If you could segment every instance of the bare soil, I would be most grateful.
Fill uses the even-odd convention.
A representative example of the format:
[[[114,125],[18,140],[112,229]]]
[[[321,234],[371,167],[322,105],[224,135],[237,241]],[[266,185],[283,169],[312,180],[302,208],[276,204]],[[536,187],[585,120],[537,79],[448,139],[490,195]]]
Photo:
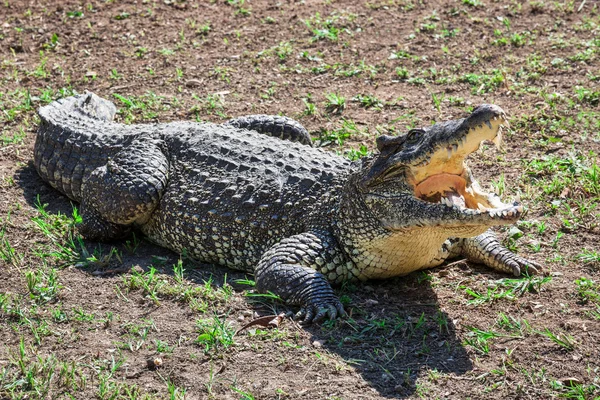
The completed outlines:
[[[258,0],[97,2],[8,0],[0,4],[0,228],[0,294],[20,298],[24,318],[0,309],[0,398],[255,398],[259,399],[500,398],[600,397],[600,315],[595,298],[582,296],[576,279],[599,280],[598,259],[580,256],[599,250],[598,185],[585,171],[594,171],[600,149],[598,98],[600,20],[597,1],[543,1],[443,0],[303,1],[279,2]],[[374,139],[381,134],[399,134],[413,127],[464,116],[474,105],[493,102],[506,110],[513,124],[502,150],[489,148],[472,155],[470,162],[485,190],[502,190],[504,199],[519,196],[529,207],[521,237],[512,242],[507,229],[498,233],[521,254],[545,265],[545,273],[512,294],[474,305],[474,293],[499,293],[511,286],[505,276],[465,261],[396,279],[347,285],[336,289],[349,300],[350,319],[303,327],[288,319],[276,330],[250,328],[237,334],[231,347],[216,346],[208,351],[198,341],[197,320],[216,319],[240,328],[258,315],[277,314],[290,308],[273,301],[248,297],[248,287],[234,282],[246,276],[219,266],[185,263],[187,284],[212,287],[216,295],[206,297],[207,309],[191,308],[190,303],[164,293],[153,301],[146,291],[128,286],[134,273],[156,267],[161,278],[172,283],[178,255],[141,240],[135,252],[125,243],[85,243],[86,248],[105,256],[113,247],[120,256],[106,261],[44,266],[58,268],[59,294],[44,304],[36,304],[27,285],[27,272],[44,267],[37,250],[54,243],[32,219],[40,215],[35,203],[46,204],[49,215],[72,214],[72,203],[41,181],[32,165],[38,107],[59,96],[88,90],[114,101],[121,109],[119,121],[131,123],[197,119],[215,122],[246,114],[280,114],[295,117],[332,151],[374,150]],[[30,364],[51,357],[74,366],[75,385],[57,371],[43,394],[14,369],[22,341]],[[329,93],[346,98],[344,108],[328,104]],[[552,159],[557,164],[540,170],[531,162]],[[340,147],[340,128],[355,123]],[[148,368],[147,358],[162,358],[159,368]],[[129,106],[114,94],[140,101]],[[506,328],[502,316],[523,328]],[[572,170],[559,163],[578,159]],[[359,101],[358,96],[372,96],[376,102]],[[161,350],[157,340],[169,344],[170,351]],[[65,310],[66,320],[57,317],[56,310]],[[6,255],[10,247],[18,256]]]

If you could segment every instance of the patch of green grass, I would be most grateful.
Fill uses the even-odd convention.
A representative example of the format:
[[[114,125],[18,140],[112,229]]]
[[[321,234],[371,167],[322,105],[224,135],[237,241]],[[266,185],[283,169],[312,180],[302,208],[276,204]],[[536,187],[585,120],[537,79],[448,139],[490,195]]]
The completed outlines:
[[[581,400],[584,399],[597,399],[600,394],[600,384],[596,383],[596,382],[588,384],[570,383],[565,384],[564,382],[555,380],[553,380],[549,383],[551,388],[559,393],[558,395],[560,398]]]
[[[330,113],[341,114],[344,110],[346,106],[346,98],[336,93],[329,93],[325,95],[326,99],[325,106],[326,111]]]
[[[279,43],[279,44],[268,49],[261,51],[257,53],[257,57],[277,56],[280,62],[284,62],[292,55],[294,50],[291,41],[285,41]]]
[[[0,370],[0,394],[5,393],[13,393],[12,398],[29,398],[29,396],[42,399],[47,397],[52,387],[52,382],[59,364],[57,359],[52,355],[47,356],[35,355],[35,351],[26,345],[22,336],[18,348],[9,352],[8,365]]]
[[[18,89],[12,92],[4,93],[0,92],[0,122],[14,122],[18,121],[34,109],[33,100],[29,90],[23,89]],[[9,136],[3,133],[2,137],[7,139],[2,139],[3,144],[7,140],[12,142],[16,134]],[[23,126],[21,126],[19,131],[23,130]]]
[[[395,71],[396,74],[399,79],[404,80],[408,79],[410,76],[411,75],[409,71],[406,67],[401,66],[396,68]]]
[[[315,115],[317,111],[316,106],[316,105],[312,100],[312,96],[309,92],[306,97],[302,99],[303,103],[304,103],[305,107],[302,113],[302,115]]]
[[[314,16],[303,21],[306,26],[313,35],[312,41],[317,41],[321,40],[338,41],[342,33],[351,34],[347,26],[352,18],[351,16],[336,14],[332,14],[326,17],[322,17],[320,13],[317,12]]]
[[[171,276],[159,272],[152,264],[146,272],[142,271],[134,270],[129,274],[123,277],[121,286],[126,293],[141,290],[143,296],[148,298],[158,305],[162,299],[169,299],[188,304],[193,311],[201,313],[205,313],[212,307],[221,304],[227,303],[233,294],[232,288],[226,281],[218,288],[214,283],[212,277],[207,280],[202,284],[185,280],[185,268],[181,259],[173,267],[173,275]]]
[[[37,256],[44,262],[49,261],[59,267],[69,266],[67,265],[85,266],[97,263],[108,263],[114,254],[114,247],[108,255],[103,254],[101,246],[97,248],[91,253],[88,251],[80,235],[76,234],[76,225],[81,222],[81,218],[76,207],[74,207],[71,218],[61,213],[53,214],[49,214],[46,210],[47,204],[41,204],[39,196],[35,199],[35,206],[39,215],[31,219],[35,226],[47,239],[48,243],[40,243],[33,249],[33,253]]]
[[[229,322],[215,315],[212,319],[201,319],[196,321],[196,330],[198,334],[196,338],[195,342],[202,346],[205,353],[208,354],[213,354],[225,350],[234,344],[234,337],[235,331]]]
[[[350,77],[359,76],[366,76],[371,79],[375,78],[378,72],[378,68],[374,65],[368,64],[363,59],[357,64],[349,64],[337,63],[331,66],[326,67],[334,70],[336,76]]]
[[[148,297],[157,304],[159,304],[159,292],[167,283],[166,279],[158,276],[156,268],[154,266],[150,266],[149,270],[143,273],[134,269],[130,275],[123,277],[123,282],[127,291],[131,291],[141,289],[143,295]]]
[[[45,79],[49,77],[50,73],[47,68],[48,57],[44,55],[44,51],[40,51],[39,53],[40,57],[40,61],[39,65],[30,72],[29,75],[39,79]]]
[[[361,158],[371,156],[372,152],[368,150],[367,146],[363,145],[361,145],[358,149],[354,148],[351,148],[347,150],[345,150],[344,155],[347,158],[353,161],[357,160]]]
[[[573,336],[568,334],[564,332],[554,333],[550,329],[546,328],[541,331],[536,331],[536,333],[546,337],[566,351],[573,351],[578,344]]]
[[[47,42],[43,44],[43,48],[46,49],[51,50],[57,48],[60,44],[58,36],[56,33],[53,33],[50,37]]]
[[[585,277],[581,277],[574,282],[577,287],[577,297],[580,302],[584,304],[590,302],[594,302],[600,304],[600,284],[596,284],[594,280]]]
[[[600,99],[600,90],[594,90],[579,86],[575,86],[574,90],[577,98],[579,102],[583,104],[587,104],[594,107],[599,105]]]
[[[30,297],[36,304],[44,304],[55,300],[59,294],[59,292],[62,287],[58,281],[57,269],[50,268],[45,271],[43,269],[31,270],[25,271],[26,282]]]
[[[165,104],[165,98],[149,91],[140,96],[125,96],[115,93],[112,95],[118,100],[122,106],[119,110],[119,114],[122,116],[124,123],[129,124],[134,122],[151,120],[157,117],[159,111],[165,111],[169,109],[169,105]]]
[[[345,141],[349,138],[354,135],[359,135],[363,132],[359,129],[354,121],[347,119],[341,119],[341,125],[339,128],[328,130],[323,130],[319,131],[319,138],[320,146],[325,146],[332,143],[336,143],[339,146],[343,146]]]
[[[190,112],[196,114],[197,119],[199,119],[200,113],[203,110],[212,114],[218,115],[220,117],[225,119],[227,117],[224,112],[225,107],[225,103],[223,95],[218,94],[210,94],[206,95],[203,99],[194,94],[192,98],[198,101],[200,105],[196,105],[191,108]]]
[[[600,252],[594,250],[584,249],[577,255],[577,259],[585,264],[596,265],[600,265]]]
[[[115,16],[114,19],[119,20],[124,20],[130,18],[131,15],[127,12],[123,11]]]
[[[371,108],[378,110],[382,109],[384,105],[383,101],[382,101],[373,95],[359,94],[352,98],[352,100],[357,102],[363,107],[368,109]]]
[[[468,83],[472,87],[472,91],[474,94],[483,93],[493,92],[505,83],[505,75],[503,71],[499,69],[494,69],[489,73],[480,74],[472,73],[467,73],[462,75],[459,79],[460,82]]]
[[[5,228],[0,229],[0,259],[8,265],[12,265],[13,267],[20,268],[23,263],[24,259],[22,253],[18,252],[12,245],[6,236]]]
[[[399,50],[392,52],[388,58],[390,60],[402,59],[406,59],[414,61],[420,61],[421,57],[412,54],[407,51],[403,50]]]
[[[462,285],[460,286],[471,298],[467,303],[473,305],[479,305],[504,299],[509,300],[514,300],[521,296],[527,292],[532,293],[538,293],[541,289],[543,285],[551,281],[552,277],[531,276],[516,279],[512,278],[505,278],[494,281],[489,281],[486,288],[486,292],[484,293]]]
[[[121,326],[125,332],[123,336],[124,341],[119,341],[116,343],[117,347],[123,350],[127,350],[133,353],[139,351],[146,343],[148,336],[151,332],[157,332],[156,326],[153,320],[147,319],[140,322],[130,322]],[[159,345],[163,350],[168,349],[168,345],[159,341],[159,344],[155,344],[155,348],[158,352]]]
[[[571,197],[575,194],[580,193],[586,198],[600,195],[600,169],[595,161],[596,157],[594,153],[584,154],[576,151],[572,151],[566,156],[547,155],[537,159],[524,162],[525,166],[525,173],[532,177],[532,184],[542,189],[543,194],[547,195],[560,196],[567,187],[572,194]]]
[[[531,332],[531,328],[529,322],[524,319],[518,319],[501,312],[499,313],[496,321],[496,325],[501,329],[513,335],[512,337],[524,337],[527,333]]]
[[[466,338],[464,340],[464,344],[471,347],[478,352],[484,355],[489,354],[490,350],[490,343],[492,339],[504,336],[506,336],[501,334],[494,331],[485,331],[475,327],[467,327],[469,331]]]

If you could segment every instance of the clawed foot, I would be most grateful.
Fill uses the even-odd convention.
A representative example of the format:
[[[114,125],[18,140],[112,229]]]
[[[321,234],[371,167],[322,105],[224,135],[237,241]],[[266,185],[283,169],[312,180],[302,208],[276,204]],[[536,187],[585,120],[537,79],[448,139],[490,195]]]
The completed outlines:
[[[507,268],[511,269],[514,276],[521,276],[522,274],[526,274],[530,275],[539,274],[543,271],[543,266],[535,261],[528,260],[515,254],[510,254],[512,255],[504,260]]]
[[[343,306],[337,298],[334,297],[330,299],[321,299],[318,301],[312,301],[302,307],[298,313],[294,317],[296,320],[300,319],[302,324],[308,324],[320,322],[326,318],[333,320],[337,319],[338,317],[343,318],[347,316]]]

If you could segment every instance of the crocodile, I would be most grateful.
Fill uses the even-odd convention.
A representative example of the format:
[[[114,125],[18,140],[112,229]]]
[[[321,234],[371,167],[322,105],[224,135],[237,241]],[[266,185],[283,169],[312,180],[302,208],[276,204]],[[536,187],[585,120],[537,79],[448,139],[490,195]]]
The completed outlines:
[[[113,103],[90,92],[55,101],[39,109],[40,120],[34,151],[34,165],[42,179],[80,205],[81,222],[77,230],[89,240],[108,241],[123,238],[134,228],[154,243],[202,262],[214,263],[254,274],[256,290],[276,294],[288,304],[301,306],[296,316],[308,323],[345,316],[344,308],[331,286],[347,281],[390,278],[437,266],[458,256],[513,275],[536,272],[541,266],[507,250],[494,235],[490,227],[515,223],[525,211],[520,202],[504,203],[497,195],[483,191],[464,160],[485,141],[499,141],[508,119],[501,107],[481,104],[466,118],[442,122],[395,136],[383,135],[376,140],[378,153],[353,161],[311,145],[307,130],[291,118],[265,115],[240,117],[223,124],[183,122],[126,125],[113,122],[117,109]]]

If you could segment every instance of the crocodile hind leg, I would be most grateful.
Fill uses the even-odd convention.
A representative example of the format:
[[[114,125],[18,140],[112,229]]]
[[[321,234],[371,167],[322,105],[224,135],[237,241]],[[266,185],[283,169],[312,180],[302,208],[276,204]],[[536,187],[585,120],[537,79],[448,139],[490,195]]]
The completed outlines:
[[[140,137],[129,146],[120,151],[104,165],[95,169],[83,183],[81,208],[82,222],[78,227],[81,234],[88,239],[105,241],[119,238],[126,235],[132,225],[144,223],[149,217],[158,204],[167,183],[168,175],[168,162],[164,154],[161,141],[146,137]]]
[[[251,130],[284,140],[286,140],[312,146],[312,141],[308,132],[298,121],[284,116],[264,115],[250,115],[228,120],[225,125]]]
[[[345,263],[337,246],[331,238],[322,234],[303,233],[282,240],[267,251],[262,257],[255,271],[256,287],[261,292],[271,292],[277,295],[290,305],[301,305],[301,310],[296,316],[303,319],[303,323],[318,322],[327,316],[331,319],[345,315],[343,306],[333,291],[326,277],[316,270],[331,271],[327,276],[333,278],[336,282],[344,280],[343,274],[329,275],[341,267],[340,272],[344,271]]]
[[[528,260],[515,254],[506,248],[500,243],[491,230],[472,238],[459,239],[456,243],[461,248],[452,250],[456,253],[458,249],[461,255],[466,257],[468,260],[483,264],[491,268],[502,272],[511,273],[516,276],[520,276],[523,273],[536,273],[542,270],[542,266],[536,262]]]

